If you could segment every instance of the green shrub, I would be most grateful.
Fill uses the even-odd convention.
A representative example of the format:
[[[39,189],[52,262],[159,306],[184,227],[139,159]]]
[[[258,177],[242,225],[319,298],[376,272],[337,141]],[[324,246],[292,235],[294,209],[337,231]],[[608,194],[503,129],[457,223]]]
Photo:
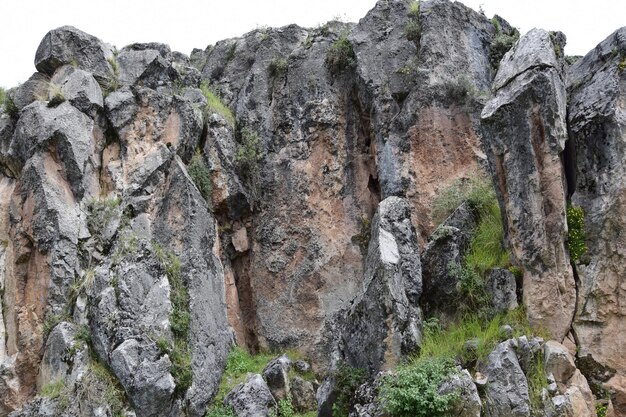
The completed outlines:
[[[489,55],[490,64],[493,70],[497,71],[501,61],[504,56],[513,46],[518,40],[520,35],[518,30],[514,29],[509,33],[502,32],[500,25],[495,17],[492,22],[496,30],[495,36],[491,43]]]
[[[621,55],[620,61],[618,65],[618,70],[619,74],[622,74],[626,68],[626,55]]]
[[[258,135],[254,132],[246,128],[241,129],[240,140],[237,146],[237,151],[235,157],[239,172],[254,203],[258,200],[260,177],[260,171],[259,162],[261,159],[261,143]]]
[[[585,213],[583,207],[568,205],[567,210],[568,238],[568,247],[569,249],[571,262],[576,263],[580,260],[582,255],[588,250],[585,241],[586,237],[584,225],[584,219]]]
[[[596,409],[597,417],[606,417],[607,415],[608,408],[607,404],[598,402],[596,402]]]
[[[356,64],[356,59],[351,42],[348,40],[346,35],[341,35],[328,49],[325,61],[327,67],[331,74],[335,75],[346,69],[354,67]]]
[[[357,388],[365,382],[367,376],[365,370],[358,368],[354,368],[342,362],[338,366],[334,373],[336,398],[332,408],[332,417],[347,417],[350,411],[352,398]]]
[[[381,404],[387,412],[395,417],[429,417],[448,416],[452,405],[459,395],[455,393],[441,395],[438,392],[439,387],[444,380],[455,372],[454,362],[447,359],[433,359],[423,360],[417,359],[406,365],[401,365],[395,373],[384,378],[380,393]]]
[[[116,90],[120,87],[119,77],[120,71],[119,65],[117,61],[117,57],[118,51],[115,49],[112,57],[108,58],[107,60],[111,67],[112,73],[111,77],[106,84],[102,86],[103,94],[105,97],[112,92]]]
[[[194,183],[209,206],[210,208],[212,205],[212,191],[211,174],[201,151],[199,149],[192,158],[187,168],[188,172]]]
[[[277,408],[271,411],[269,415],[271,417],[295,417],[297,416],[293,406],[291,397],[287,397],[278,401]]]
[[[206,121],[211,113],[216,113],[222,116],[226,122],[230,125],[234,127],[235,125],[235,118],[232,112],[220,99],[212,89],[209,84],[205,80],[200,84],[200,88],[207,101],[207,103],[203,110],[203,114],[205,121]]]
[[[215,405],[209,408],[206,413],[205,417],[237,417],[233,408],[229,406],[225,406],[220,404],[221,405]]]
[[[420,1],[415,1],[410,4],[409,10],[407,14],[408,18],[408,21],[405,26],[405,35],[407,39],[415,44],[419,49],[421,34],[420,11]]]
[[[277,58],[273,58],[268,66],[268,73],[271,78],[277,78],[282,76],[287,73],[288,65],[288,60],[285,58],[281,58],[275,57]]]
[[[19,112],[15,104],[8,91],[1,87],[0,88],[0,108],[7,114],[14,119],[18,116]]]

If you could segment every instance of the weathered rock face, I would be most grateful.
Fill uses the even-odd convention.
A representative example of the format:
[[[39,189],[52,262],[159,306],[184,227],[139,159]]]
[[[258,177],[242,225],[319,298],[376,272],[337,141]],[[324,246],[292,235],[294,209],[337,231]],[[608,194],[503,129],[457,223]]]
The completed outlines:
[[[557,51],[562,51],[563,43],[562,35],[554,35],[542,30],[532,30],[521,38],[514,48],[504,57],[494,83],[495,96],[485,107],[482,114],[485,146],[496,185],[496,191],[502,207],[506,234],[515,261],[523,270],[523,298],[531,324],[545,327],[555,339],[562,340],[569,331],[575,308],[576,289],[565,241],[567,235],[565,177],[560,157],[567,139],[566,122],[566,99],[562,58]]]
[[[34,59],[38,73],[8,94],[12,104],[0,110],[0,417],[132,415],[143,417],[203,416],[217,390],[231,342],[253,349],[297,348],[311,360],[312,370],[327,378],[318,390],[319,414],[329,416],[336,394],[332,369],[340,360],[367,370],[372,378],[420,346],[422,312],[454,320],[459,268],[477,222],[474,212],[464,204],[436,230],[431,211],[438,192],[456,180],[475,175],[479,166],[489,166],[502,208],[507,243],[523,275],[523,301],[532,324],[546,329],[560,342],[567,334],[580,348],[576,364],[563,346],[523,336],[500,343],[480,369],[488,383],[474,383],[467,372],[457,374],[440,387],[441,392],[462,391],[454,413],[478,417],[482,409],[476,386],[483,390],[482,408],[487,416],[527,416],[531,413],[527,378],[543,346],[549,383],[543,397],[546,415],[594,416],[592,397],[585,376],[612,389],[611,406],[616,416],[626,408],[626,351],[619,341],[623,330],[623,188],[624,68],[626,64],[626,31],[619,30],[564,74],[563,34],[532,30],[503,59],[495,78],[491,68],[497,35],[512,30],[500,17],[492,21],[456,1],[381,0],[358,24],[331,22],[320,28],[259,29],[186,56],[158,43],[133,44],[118,50],[68,25],[48,32]],[[266,415],[289,395],[301,412],[315,407],[314,382],[289,377],[289,366],[279,359],[259,375],[253,375],[225,398],[239,415]],[[573,271],[566,245],[566,196],[585,209],[588,251]],[[493,269],[486,282],[496,310],[505,311],[516,306],[515,278],[508,270]],[[350,415],[383,415],[376,397],[380,378],[361,386]],[[60,380],[65,385],[56,399],[36,395]],[[209,88],[223,99],[235,116],[217,106]],[[102,394],[115,392],[115,402]]]
[[[354,300],[343,325],[342,350],[346,363],[356,368],[364,369],[373,374],[379,371],[392,368],[402,356],[417,351],[421,340],[421,312],[418,302],[422,291],[421,268],[416,235],[410,219],[410,207],[407,201],[398,197],[389,197],[380,203],[379,208],[372,224],[371,238],[365,266],[364,293]]]
[[[215,253],[216,225],[205,200],[190,177],[185,166],[201,143],[204,120],[196,102],[169,91],[174,80],[195,89],[199,81],[181,55],[164,50],[163,66],[147,70],[129,83],[138,82],[111,94],[104,100],[100,83],[110,87],[115,74],[110,65],[110,48],[91,36],[66,26],[48,33],[37,53],[37,66],[51,78],[42,95],[35,94],[47,77],[42,74],[31,77],[30,85],[15,92],[22,99],[18,120],[7,123],[3,113],[2,164],[0,216],[0,286],[3,290],[0,353],[0,416],[20,407],[42,387],[61,378],[65,380],[63,395],[82,399],[67,409],[63,401],[36,401],[25,410],[26,415],[44,415],[51,410],[66,415],[105,415],[112,406],[93,400],[107,390],[102,375],[94,376],[89,351],[93,348],[101,369],[111,369],[110,381],[118,381],[138,416],[165,416],[185,410],[186,415],[202,416],[217,389],[231,339],[226,317],[223,268]],[[76,348],[72,339],[79,323],[92,341],[91,347]],[[66,351],[78,351],[84,362],[62,362]],[[53,327],[60,319],[69,322]]]
[[[572,203],[584,209],[587,252],[576,267],[579,281],[578,306],[574,326],[580,349],[579,357],[591,356],[599,364],[626,372],[626,344],[621,342],[620,336],[626,331],[625,317],[626,311],[623,306],[624,288],[624,259],[626,248],[626,238],[620,233],[626,223],[625,208],[626,172],[623,167],[626,125],[623,62],[626,55],[626,29],[622,28],[614,33],[569,69],[568,74],[570,100],[569,109],[569,121],[570,139],[575,150],[576,177],[572,186]]]

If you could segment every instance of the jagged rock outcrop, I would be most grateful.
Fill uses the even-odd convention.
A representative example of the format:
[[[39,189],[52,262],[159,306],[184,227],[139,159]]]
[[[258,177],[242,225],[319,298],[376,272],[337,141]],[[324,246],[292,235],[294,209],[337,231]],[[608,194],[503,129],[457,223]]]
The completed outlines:
[[[531,323],[561,343],[566,336],[576,360],[558,342],[517,335],[512,328],[485,361],[473,360],[483,375],[473,381],[466,369],[452,375],[439,387],[441,393],[461,393],[453,412],[463,416],[528,416],[533,413],[528,381],[542,352],[547,372],[542,397],[545,415],[594,416],[590,385],[609,389],[614,416],[626,409],[626,367],[622,335],[623,193],[622,153],[626,32],[622,28],[566,71],[563,34],[532,29],[494,68],[513,29],[499,16],[491,20],[459,3],[445,0],[382,0],[357,24],[334,21],[313,30],[299,27],[262,28],[193,53],[190,58],[160,43],[135,43],[119,50],[69,25],[48,32],[36,52],[36,74],[12,91],[0,114],[0,416],[203,416],[218,390],[229,347],[234,342],[251,350],[295,348],[311,360],[295,377],[283,357],[232,390],[225,398],[239,416],[267,415],[287,398],[303,413],[319,404],[319,415],[330,415],[337,393],[335,369],[341,361],[364,370],[371,379],[356,392],[351,416],[381,416],[379,371],[392,369],[404,356],[420,351],[422,310],[446,324],[457,317],[458,274],[479,219],[471,206],[463,203],[441,226],[433,216],[433,202],[444,189],[489,167],[502,209],[506,240],[515,267],[523,273],[523,303]],[[484,276],[496,312],[517,306],[516,269],[493,269]],[[577,261],[567,250],[566,200],[584,209],[588,251]],[[317,384],[308,371],[325,380],[314,397]]]
[[[70,378],[63,373],[57,329],[47,334],[60,318],[86,327],[95,357],[113,372],[107,378],[119,382],[138,416],[165,416],[183,409],[187,415],[202,416],[217,389],[231,339],[226,318],[223,266],[213,252],[217,233],[214,219],[185,166],[201,142],[204,121],[200,110],[193,102],[168,90],[174,81],[189,80],[196,89],[200,80],[189,76],[179,56],[164,50],[163,67],[140,76],[141,83],[161,88],[157,91],[138,84],[111,94],[103,101],[102,84],[108,89],[116,75],[111,66],[110,48],[95,38],[67,26],[46,34],[37,55],[37,64],[51,79],[43,97],[25,91],[23,106],[9,136],[3,133],[3,171],[11,176],[2,178],[2,240],[3,333],[1,348],[0,416],[19,408],[40,389],[62,378],[64,402],[38,400],[27,408],[26,416],[52,408],[69,415],[92,415],[99,403],[89,399],[108,387],[93,383],[93,372],[85,371],[83,377]],[[68,397],[82,397],[92,405],[78,402],[67,408]],[[43,74],[30,79],[46,79]]]
[[[502,207],[506,235],[515,262],[523,271],[523,297],[529,320],[533,325],[542,326],[556,339],[561,341],[570,330],[575,308],[576,288],[565,241],[567,236],[565,176],[561,158],[567,138],[566,121],[566,99],[562,52],[565,37],[559,33],[551,33],[541,30],[531,30],[504,56],[494,82],[495,96],[487,104],[482,113],[485,147],[496,186],[496,191]]]
[[[419,300],[422,291],[421,268],[416,234],[410,219],[410,205],[407,201],[398,197],[389,197],[380,203],[378,211],[373,220],[368,253],[365,264],[364,293],[356,298],[346,315],[342,330],[341,348],[344,359],[350,366],[367,370],[371,375],[381,370],[391,369],[403,355],[407,355],[418,350],[420,344],[422,319]]]
[[[579,347],[578,357],[589,362],[597,362],[596,368],[608,367],[618,371],[623,375],[626,371],[626,344],[622,342],[621,335],[626,331],[624,318],[626,314],[622,300],[625,295],[623,266],[626,241],[621,231],[626,223],[624,207],[625,173],[623,166],[626,118],[624,111],[624,58],[626,54],[626,29],[622,28],[610,36],[568,70],[569,114],[569,130],[572,143],[572,162],[576,168],[575,177],[571,179],[572,204],[582,207],[585,211],[584,228],[587,251],[576,265],[579,283],[576,317],[573,326]],[[622,390],[624,385],[614,384],[617,390]],[[611,374],[602,377],[599,371],[598,376],[606,381]]]

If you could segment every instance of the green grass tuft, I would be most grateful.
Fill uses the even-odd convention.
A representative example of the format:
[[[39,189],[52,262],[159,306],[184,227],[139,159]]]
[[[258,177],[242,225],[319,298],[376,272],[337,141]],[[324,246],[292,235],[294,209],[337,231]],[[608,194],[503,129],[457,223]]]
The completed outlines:
[[[420,9],[420,1],[413,1],[410,6],[407,14],[408,18],[408,21],[405,26],[405,35],[407,39],[415,44],[419,48],[421,36]]]
[[[41,389],[40,395],[47,398],[53,399],[57,399],[62,395],[65,390],[66,384],[63,378],[50,382],[44,385]]]
[[[288,69],[288,60],[285,58],[280,58],[276,57],[271,60],[268,66],[268,73],[271,78],[277,78],[282,76],[286,74]]]
[[[237,417],[233,408],[229,406],[225,406],[221,404],[215,405],[210,407],[207,411],[205,417]]]
[[[206,121],[211,113],[216,113],[222,116],[230,126],[235,126],[235,119],[234,115],[230,109],[223,103],[210,86],[207,82],[203,82],[200,84],[200,88],[207,101],[207,103],[203,112]]]

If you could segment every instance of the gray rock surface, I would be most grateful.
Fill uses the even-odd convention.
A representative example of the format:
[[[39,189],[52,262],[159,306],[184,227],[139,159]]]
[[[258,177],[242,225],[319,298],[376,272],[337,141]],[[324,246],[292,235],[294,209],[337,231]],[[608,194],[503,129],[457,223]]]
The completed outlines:
[[[312,382],[306,380],[296,375],[290,382],[290,390],[292,399],[292,403],[295,409],[300,412],[305,412],[317,409],[316,392]]]
[[[37,72],[32,75],[29,79],[15,89],[12,94],[12,100],[18,110],[21,110],[36,100],[47,101],[50,85],[50,77],[44,74]]]
[[[424,296],[422,300],[422,305],[427,316],[442,314],[450,318],[456,317],[457,309],[456,301],[459,295],[457,290],[458,276],[458,271],[461,267],[478,219],[476,214],[467,203],[463,203],[440,225],[435,229],[422,253],[422,274],[424,286]]]
[[[113,52],[110,46],[105,44],[95,37],[70,26],[62,26],[47,33],[38,47],[35,58],[35,65],[38,71],[51,76],[62,65],[71,64],[89,72],[101,83],[105,83],[113,76],[113,70],[108,60],[113,58]]]
[[[291,361],[285,354],[279,357],[274,359],[267,364],[262,373],[263,377],[267,384],[273,397],[278,401],[291,396],[290,386],[290,382],[288,374],[292,365]]]
[[[261,375],[255,374],[249,376],[245,382],[238,385],[225,396],[224,404],[233,407],[235,414],[239,417],[267,417],[270,411],[277,406],[276,402],[272,396],[270,391]]]
[[[483,138],[498,197],[506,220],[505,231],[515,263],[523,270],[523,298],[530,324],[544,327],[554,339],[561,341],[569,331],[575,308],[576,292],[574,279],[565,242],[567,236],[565,174],[561,159],[567,137],[564,74],[560,65],[555,67],[545,56],[552,57],[559,43],[545,31],[532,31],[521,39],[505,58],[500,70],[501,86],[482,111]],[[527,66],[528,60],[542,62],[540,66]],[[509,68],[527,69],[521,73]],[[528,57],[529,51],[537,56]]]
[[[497,312],[505,312],[514,309],[518,307],[517,296],[517,287],[515,275],[510,270],[496,268],[487,273],[486,282],[486,289],[491,298],[492,308]]]
[[[74,67],[69,64],[58,69],[51,78],[51,83],[59,88],[65,100],[69,101],[75,107],[92,118],[95,119],[99,112],[103,110],[104,106],[102,89],[94,77],[88,72]]]
[[[488,380],[485,390],[485,409],[487,417],[515,417],[530,416],[530,404],[527,381],[516,356],[511,340],[499,344],[488,356],[482,372]]]
[[[396,197],[390,197],[382,201],[372,223],[371,237],[366,262],[364,289],[363,294],[356,298],[346,316],[342,340],[344,359],[350,366],[365,369],[372,375],[382,369],[388,369],[397,363],[402,356],[417,351],[421,341],[421,311],[418,303],[422,290],[421,267],[415,230],[410,220],[410,206],[406,200]]]
[[[620,28],[568,69],[569,115],[570,140],[572,144],[571,167],[575,174],[571,181],[572,204],[584,208],[584,222],[585,242],[588,249],[576,266],[580,281],[577,313],[573,325],[578,338],[581,359],[589,356],[602,367],[613,368],[622,374],[626,373],[626,344],[620,336],[626,334],[625,320],[626,310],[620,300],[624,295],[623,261],[626,242],[620,231],[626,223],[623,191],[626,187],[626,172],[623,165],[624,157],[626,115],[624,111],[624,77],[623,64],[626,53],[626,28]]]
[[[453,394],[458,395],[457,400],[453,403],[451,411],[452,415],[459,417],[481,417],[482,402],[476,387],[468,371],[464,369],[451,375],[438,389],[438,393],[442,395],[449,394]]]

